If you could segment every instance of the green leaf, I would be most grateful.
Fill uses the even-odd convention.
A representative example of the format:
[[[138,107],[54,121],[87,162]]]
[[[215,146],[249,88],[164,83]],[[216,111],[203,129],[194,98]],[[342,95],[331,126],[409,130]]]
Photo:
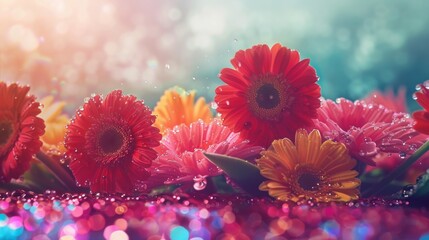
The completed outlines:
[[[29,191],[34,189],[28,188],[30,187],[25,184],[21,182],[16,182],[13,180],[10,182],[6,183],[4,182],[0,183],[0,193],[9,191],[20,190],[24,190]]]
[[[427,152],[429,151],[429,141],[425,143],[411,155],[408,159],[403,162],[395,169],[390,173],[368,189],[363,192],[362,191],[362,196],[367,197],[373,196],[374,195],[383,190],[384,187],[388,185],[391,182],[405,174],[408,169],[422,156]]]
[[[259,190],[259,186],[262,182],[266,180],[260,173],[259,169],[254,165],[246,161],[241,159],[218,154],[204,153],[205,156],[214,164],[225,172],[230,178],[235,183],[241,188],[248,193],[255,196],[268,196],[267,192],[261,191]]]
[[[373,185],[378,183],[380,179],[384,177],[387,174],[381,169],[375,169],[371,171],[363,173],[360,177],[361,183],[360,188],[362,193],[363,192],[364,192],[372,187]],[[386,184],[383,188],[383,189],[378,192],[373,195],[375,196],[391,196],[391,195],[396,193],[403,188],[404,184],[404,182],[400,181],[393,181],[391,182]]]
[[[418,177],[416,181],[415,188],[415,192],[412,196],[417,198],[426,197],[424,198],[429,198],[429,173],[427,170],[426,173]]]

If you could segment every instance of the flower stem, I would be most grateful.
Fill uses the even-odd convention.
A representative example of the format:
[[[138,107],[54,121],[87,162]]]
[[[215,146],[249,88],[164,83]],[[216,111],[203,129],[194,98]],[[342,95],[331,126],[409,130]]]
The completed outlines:
[[[43,152],[40,152],[36,154],[36,158],[42,162],[52,173],[57,180],[64,186],[65,186],[67,190],[72,190],[76,188],[75,180],[73,178],[63,167],[61,164],[54,160]]]
[[[366,197],[369,197],[376,194],[382,190],[389,183],[405,173],[408,168],[414,163],[425,153],[429,150],[429,141],[425,143],[420,147],[420,148],[398,167],[392,172],[380,181],[372,186],[372,187],[363,192],[362,196]]]

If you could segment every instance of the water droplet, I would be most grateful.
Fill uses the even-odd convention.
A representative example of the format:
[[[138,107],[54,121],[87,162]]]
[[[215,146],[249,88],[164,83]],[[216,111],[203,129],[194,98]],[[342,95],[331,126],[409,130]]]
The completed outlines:
[[[429,80],[426,80],[423,84],[423,86],[427,89],[429,89]]]
[[[219,107],[218,106],[216,102],[211,102],[211,108],[215,110]]]
[[[420,91],[421,89],[421,84],[419,84],[415,86],[415,90]]]
[[[414,185],[408,185],[404,187],[402,191],[402,196],[406,198],[412,196],[410,195],[414,194]]]
[[[405,159],[405,158],[407,154],[405,152],[401,152],[400,151],[399,156],[401,159]]]
[[[193,178],[194,182],[195,182],[193,186],[195,190],[199,191],[205,189],[205,188],[207,185],[207,183],[206,176],[198,175]]]
[[[168,69],[170,69],[170,65],[169,64],[165,64],[165,68]]]

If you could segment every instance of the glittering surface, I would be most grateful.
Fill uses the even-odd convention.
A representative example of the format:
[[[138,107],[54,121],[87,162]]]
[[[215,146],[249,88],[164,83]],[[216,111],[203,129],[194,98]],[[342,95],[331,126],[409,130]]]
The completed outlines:
[[[314,204],[310,202],[299,205],[274,201],[267,199],[256,199],[243,196],[208,196],[204,198],[196,198],[185,195],[168,195],[153,197],[144,196],[132,197],[121,195],[77,194],[59,194],[49,191],[42,194],[35,194],[31,192],[17,191],[0,195],[0,239],[120,239],[194,239],[294,239],[337,239],[429,239],[429,214],[426,209],[410,207],[407,201],[389,201],[378,199],[363,200],[347,203]]]

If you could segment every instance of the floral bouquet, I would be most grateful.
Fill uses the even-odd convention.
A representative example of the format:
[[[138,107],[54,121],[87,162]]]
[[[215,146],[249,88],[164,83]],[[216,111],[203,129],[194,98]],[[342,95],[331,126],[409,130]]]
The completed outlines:
[[[121,90],[115,90],[104,96],[94,94],[85,100],[83,105],[70,120],[63,110],[65,103],[48,96],[39,102],[29,93],[30,87],[0,82],[0,135],[1,189],[10,193],[19,189],[37,193],[53,190],[63,193],[125,194],[132,197],[170,195],[184,195],[203,200],[209,195],[252,197],[299,204],[330,202],[347,202],[374,197],[401,200],[415,206],[426,204],[429,198],[429,155],[425,153],[429,148],[429,91],[426,83],[417,86],[417,91],[413,97],[424,109],[410,116],[407,112],[403,89],[398,95],[375,92],[368,97],[354,102],[343,98],[332,100],[322,98],[317,74],[308,59],[301,60],[298,52],[276,43],[271,47],[264,44],[237,52],[231,61],[232,67],[220,70],[219,78],[226,84],[216,87],[214,102],[208,105],[203,97],[196,99],[196,92],[176,87],[165,91],[153,111],[135,96],[123,94]]]

